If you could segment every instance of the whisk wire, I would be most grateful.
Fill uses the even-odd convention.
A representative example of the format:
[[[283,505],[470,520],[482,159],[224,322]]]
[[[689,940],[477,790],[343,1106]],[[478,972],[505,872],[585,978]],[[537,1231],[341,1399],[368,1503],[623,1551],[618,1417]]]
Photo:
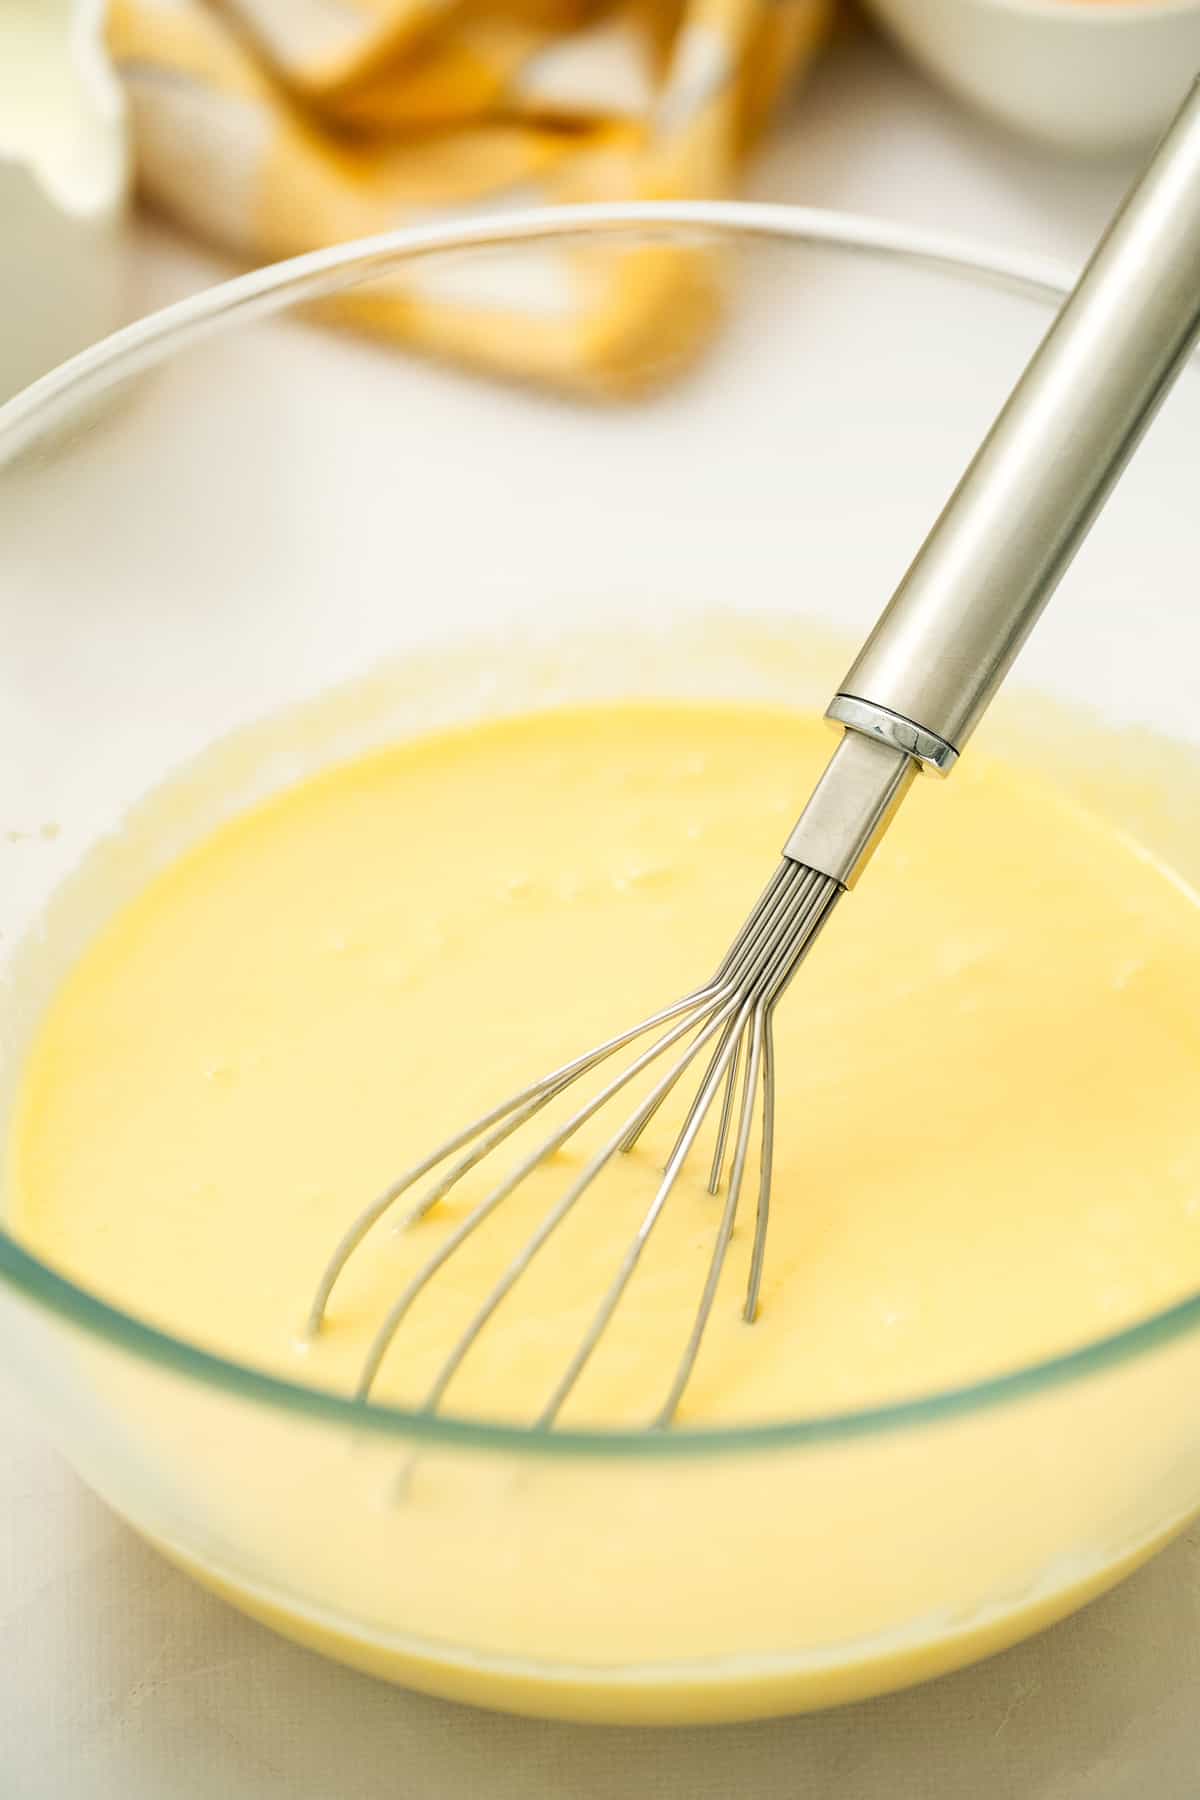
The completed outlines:
[[[636,1268],[667,1201],[736,1048],[738,1039],[734,1038],[721,1053],[700,1089],[699,1105],[693,1104],[686,1127],[676,1142],[655,1195],[594,1315],[585,1336],[536,1423],[538,1429],[549,1429],[576,1384],[604,1332]]]
[[[356,1396],[366,1398],[387,1349],[418,1294],[461,1245],[534,1169],[557,1151],[590,1118],[655,1059],[692,1029],[695,1021],[688,1016],[640,1055],[634,1063],[518,1164],[470,1212],[411,1279],[387,1315],[369,1349]],[[691,1046],[668,1079],[673,1084],[707,1039],[703,1036]],[[710,1032],[717,1030],[724,1013],[711,1022]],[[619,1149],[619,1137],[609,1154]]]
[[[751,1046],[744,1065],[734,1157],[724,1208],[711,1256],[705,1284],[689,1336],[666,1398],[654,1421],[655,1428],[664,1429],[671,1423],[691,1375],[717,1292],[736,1218],[747,1156],[754,1105],[754,1094],[759,1076],[762,1050],[762,1007],[755,1006],[751,1028]],[[742,1041],[739,1036],[738,1047],[730,1064],[725,1088],[726,1102],[732,1095]]]
[[[620,1151],[625,1129],[623,1125],[601,1148],[542,1221],[520,1252],[513,1258],[449,1353],[423,1404],[424,1411],[435,1409],[462,1361],[501,1302],[533,1261],[537,1253],[612,1158]],[[667,1090],[676,1083],[721,1023],[719,1017],[699,1036],[642,1104],[642,1110],[654,1103],[662,1090]]]
[[[669,1007],[663,1008],[582,1056],[530,1084],[446,1140],[389,1184],[357,1215],[338,1242],[323,1271],[304,1327],[307,1337],[317,1336],[323,1324],[333,1289],[355,1250],[395,1203],[423,1177],[479,1135],[529,1104],[529,1111],[493,1140],[493,1148],[541,1107],[543,1095],[547,1101],[585,1073],[649,1031],[689,1010],[699,1012],[709,999],[711,987],[694,991]],[[411,1218],[428,1209],[419,1207]]]
[[[714,977],[714,985],[743,976],[767,933],[776,925],[799,876],[811,873],[783,859],[725,956]],[[646,1114],[630,1131],[622,1146],[625,1151],[632,1150],[657,1111],[657,1107]],[[690,1122],[690,1113],[679,1130],[681,1137]],[[714,1061],[719,1057],[724,1047],[720,1045],[714,1053]]]
[[[719,1193],[729,1132],[732,1120],[734,1099],[741,1056],[742,1041],[739,1037],[733,1060],[730,1064],[726,1075],[708,1183],[708,1192],[713,1195]]]
[[[745,1323],[753,1323],[756,1317],[764,1263],[769,1217],[773,1160],[775,1113],[775,1078],[773,1018],[776,1001],[772,998],[765,1003],[763,1010],[762,1059],[762,1111],[758,1201],[750,1267],[742,1316]]]
[[[552,1427],[607,1329],[719,1092],[722,1096],[709,1178],[710,1191],[718,1191],[732,1137],[733,1153],[727,1194],[693,1324],[665,1400],[651,1422],[658,1429],[671,1424],[692,1374],[719,1287],[742,1193],[755,1115],[761,1111],[758,1208],[743,1317],[750,1321],[757,1311],[765,1248],[775,1124],[773,1007],[841,891],[835,879],[785,858],[776,869],[708,984],[530,1084],[450,1138],[380,1193],[349,1226],[323,1272],[309,1316],[309,1334],[319,1331],[339,1275],[368,1232],[422,1177],[449,1163],[403,1220],[405,1227],[423,1218],[498,1147],[581,1078],[650,1032],[658,1034],[626,1066],[509,1170],[470,1210],[412,1275],[380,1324],[369,1346],[355,1395],[367,1399],[388,1352],[415,1302],[458,1249],[515,1190],[644,1071],[685,1041],[685,1046],[566,1188],[493,1283],[439,1367],[422,1407],[435,1412],[473,1346],[540,1251],[616,1154],[630,1149],[688,1069],[712,1045],[705,1072],[671,1148],[653,1198],[589,1322],[589,1326],[535,1422],[540,1430]]]

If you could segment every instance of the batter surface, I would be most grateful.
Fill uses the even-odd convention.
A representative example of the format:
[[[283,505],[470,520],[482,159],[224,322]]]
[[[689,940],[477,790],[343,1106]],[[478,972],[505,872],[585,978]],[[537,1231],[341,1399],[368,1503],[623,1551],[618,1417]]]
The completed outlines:
[[[830,741],[819,722],[761,709],[630,706],[523,717],[413,742],[312,779],[221,830],[162,876],[102,932],[53,1005],[32,1060],[14,1148],[17,1229],[48,1260],[123,1306],[230,1356],[331,1386],[351,1386],[373,1330],[409,1274],[483,1190],[482,1174],[415,1231],[378,1230],[351,1262],[315,1346],[297,1344],[306,1306],[327,1253],[354,1212],[407,1163],[507,1092],[691,988],[709,972],[751,904]],[[860,887],[840,908],[779,1013],[777,1173],[761,1317],[752,1328],[739,1319],[753,1219],[752,1179],[683,1420],[742,1420],[841,1410],[1008,1369],[1114,1329],[1200,1285],[1200,919],[1193,898],[1146,857],[1048,788],[971,758],[951,783],[919,786]],[[673,1125],[666,1122],[586,1198],[498,1315],[451,1389],[450,1410],[530,1419],[567,1361],[650,1198]],[[704,1189],[703,1141],[566,1418],[632,1424],[650,1415],[692,1321],[721,1207]],[[416,1401],[493,1278],[613,1120],[605,1114],[450,1263],[413,1314],[378,1378],[381,1397]]]
[[[525,716],[410,742],[311,779],[223,828],[159,876],[99,934],[50,1006],[30,1061],[9,1155],[15,1229],[56,1268],[172,1332],[299,1381],[349,1391],[377,1324],[409,1275],[483,1190],[479,1178],[411,1233],[377,1228],[350,1263],[316,1343],[299,1339],[319,1271],[348,1220],[398,1170],[510,1090],[681,994],[708,975],[748,911],[831,744],[818,721],[760,707],[627,704]],[[710,1721],[826,1704],[918,1679],[1013,1641],[1113,1581],[1189,1515],[1198,1487],[1186,1459],[1197,1371],[1188,1339],[1099,1375],[920,1427],[728,1456],[529,1456],[425,1446],[398,1496],[398,1443],[255,1403],[80,1343],[81,1415],[96,1419],[95,1479],[143,1529],[239,1605],[372,1672],[472,1701],[581,1718]],[[753,1225],[754,1169],[701,1357],[679,1413],[685,1423],[778,1419],[879,1403],[1006,1370],[1089,1341],[1200,1287],[1200,915],[1192,895],[1135,846],[1059,793],[973,752],[948,784],[918,783],[858,890],[843,901],[779,1012],[776,1177],[760,1320],[739,1316]],[[535,1416],[571,1355],[650,1198],[676,1119],[665,1119],[583,1202],[500,1311],[448,1392],[447,1410],[521,1421]],[[707,1195],[702,1141],[562,1422],[640,1425],[660,1405],[701,1290],[722,1202]],[[377,1381],[381,1398],[417,1402],[497,1272],[589,1152],[599,1120],[446,1266],[397,1338]]]

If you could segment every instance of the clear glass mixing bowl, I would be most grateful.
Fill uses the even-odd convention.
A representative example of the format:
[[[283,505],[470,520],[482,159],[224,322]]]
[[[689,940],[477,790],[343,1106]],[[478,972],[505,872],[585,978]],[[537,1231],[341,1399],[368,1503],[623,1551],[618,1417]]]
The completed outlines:
[[[820,706],[1049,319],[1052,278],[862,222],[772,208],[671,205],[525,217],[350,246],[242,279],[123,332],[0,410],[0,951],[5,959],[0,1094],[7,1113],[26,1044],[48,994],[105,912],[216,820],[326,759],[427,724],[545,698],[616,692],[755,694]],[[1068,1610],[1148,1554],[1200,1507],[1200,1295],[1119,1335],[978,1385],[849,1416],[656,1436],[522,1430],[367,1406],[221,1360],[73,1286],[0,1233],[0,1336],[8,1364],[81,1474],[143,1533],[242,1605],[348,1660],[432,1690],[532,1712],[646,1720],[761,1715],[877,1691],[970,1659]],[[1188,371],[1030,646],[986,733],[1125,817],[1195,877],[1193,753],[1200,735],[1194,584],[1200,380]],[[581,291],[664,267],[706,295],[596,353],[584,399],[486,381],[394,353],[309,320],[303,305],[341,293],[394,305],[398,291],[485,307],[543,306],[548,343]],[[1115,734],[1058,730],[1019,690],[1098,710]],[[336,1517],[311,1500],[307,1475],[334,1462],[345,1468]],[[394,1473],[419,1445],[420,1491],[398,1501]],[[1171,738],[1152,782],[1149,725]],[[672,1603],[681,1588],[704,1591],[701,1609]]]

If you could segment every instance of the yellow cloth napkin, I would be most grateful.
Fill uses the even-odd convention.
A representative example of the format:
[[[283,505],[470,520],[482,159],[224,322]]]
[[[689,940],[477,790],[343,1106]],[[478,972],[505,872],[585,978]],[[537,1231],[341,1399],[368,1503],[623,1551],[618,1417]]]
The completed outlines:
[[[408,224],[518,206],[623,199],[710,197],[726,192],[783,85],[823,40],[834,0],[109,0],[109,45],[129,98],[142,191],[187,227],[257,263]],[[715,291],[708,258],[676,248],[622,250],[534,249],[453,270],[433,263],[353,291],[336,304],[342,316],[417,346],[511,373],[604,392],[642,385],[688,354],[714,317]]]

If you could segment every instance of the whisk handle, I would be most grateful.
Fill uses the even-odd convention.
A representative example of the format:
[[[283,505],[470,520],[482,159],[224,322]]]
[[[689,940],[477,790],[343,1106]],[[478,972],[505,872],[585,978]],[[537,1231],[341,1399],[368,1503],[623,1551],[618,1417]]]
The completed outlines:
[[[935,768],[948,769],[978,722],[1200,335],[1200,85],[1198,80],[1143,175],[1118,213],[827,709],[831,718],[896,746]]]

